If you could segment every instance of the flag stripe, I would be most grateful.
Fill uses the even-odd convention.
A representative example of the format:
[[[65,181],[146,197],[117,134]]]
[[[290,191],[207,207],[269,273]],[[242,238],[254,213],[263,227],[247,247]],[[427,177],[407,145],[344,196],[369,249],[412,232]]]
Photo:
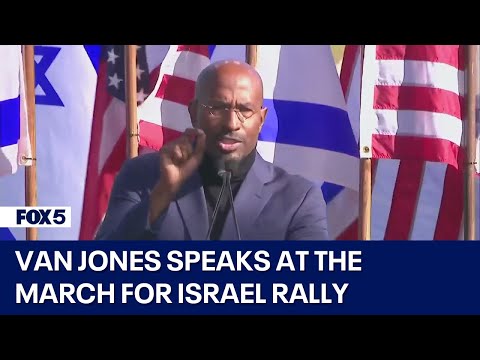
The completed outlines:
[[[376,85],[385,85],[396,86],[404,84],[411,86],[436,88],[443,89],[462,96],[464,95],[464,72],[446,64],[435,62],[431,62],[407,60],[403,61],[395,60],[381,60],[377,62],[378,71]]]
[[[2,147],[11,145],[16,144],[20,138],[20,95],[15,98],[0,101],[0,146]]]
[[[393,160],[385,161],[376,159],[376,170],[375,177],[371,178],[375,180],[372,184],[371,231],[371,239],[384,239],[389,218],[394,194],[395,184],[400,164],[400,160]]]
[[[209,50],[209,48],[204,45],[178,45],[177,50],[177,52],[192,52],[206,57],[210,57]]]
[[[374,93],[374,109],[407,110],[427,111],[441,113],[451,115],[459,120],[463,119],[464,112],[463,105],[463,98],[452,92],[442,89],[436,88],[420,87],[404,85],[400,86],[390,86],[376,85]]]
[[[330,48],[328,49],[330,57],[325,56],[325,46],[317,46],[261,45],[258,51],[257,69],[262,75],[264,87],[264,98],[268,99],[285,100],[306,103],[319,104],[346,110],[346,106],[341,87],[338,83],[338,76]],[[321,66],[312,67],[312,59],[321,59]],[[313,79],[322,79],[317,82]],[[296,71],[290,71],[293,67]],[[326,87],[325,84],[333,84]]]
[[[102,128],[109,131],[102,131],[101,144],[99,151],[98,162],[98,172],[100,172],[108,158],[118,139],[125,129],[126,120],[120,122],[119,119],[127,119],[125,104],[121,100],[116,97],[112,97],[109,102],[108,106],[103,114],[102,118],[103,125],[102,123]]]
[[[340,80],[343,92],[346,99],[350,98],[349,97],[349,92],[351,89],[350,85],[353,79],[353,74],[355,69],[355,65],[359,62],[357,58],[360,54],[359,55],[360,50],[360,46],[356,45],[348,45],[345,47],[344,54],[340,75]]]
[[[195,88],[195,82],[191,80],[176,76],[165,74],[163,77],[161,84],[155,96],[159,98],[167,100],[187,106],[194,96]]]
[[[443,163],[433,162],[425,162],[423,176],[417,203],[414,221],[409,239],[419,239],[431,240],[435,231],[436,224],[438,217],[445,178],[445,176],[447,165]],[[408,178],[404,180],[408,182]]]
[[[142,135],[140,138],[140,146],[148,147],[153,150],[159,150],[165,143],[175,139],[183,133],[165,126],[160,126],[156,124],[143,120],[139,122],[140,131]]]
[[[96,184],[89,189],[91,191],[93,198],[85,198],[84,206],[84,210],[82,214],[82,225],[79,240],[92,240],[99,224],[100,224],[103,214],[107,208],[111,189],[116,175],[126,158],[125,154],[126,144],[126,135],[124,130],[106,160],[104,166],[100,172],[95,178],[92,175],[91,179],[97,180]],[[90,206],[88,212],[86,206]],[[88,186],[89,182],[85,185]]]
[[[331,202],[339,193],[341,193],[344,188],[343,186],[334,183],[324,182],[321,187],[323,195],[324,195],[324,199],[327,204]]]
[[[144,103],[141,110],[138,115],[139,122],[143,121],[158,125],[167,127],[177,131],[183,132],[188,127],[192,126],[187,106],[164,99],[160,99],[155,97]],[[149,134],[144,134],[140,128],[141,133],[141,137]]]
[[[438,62],[447,64],[461,70],[465,69],[465,58],[463,46],[459,45],[390,45],[376,45],[376,59],[383,59],[412,60]]]
[[[358,228],[359,224],[358,219],[357,217],[346,229],[335,238],[335,240],[359,240],[358,237]]]
[[[376,135],[372,136],[373,149],[372,153],[374,158],[414,160],[423,159],[430,161],[438,161],[447,163],[456,167],[458,159],[463,157],[463,153],[457,145],[449,141],[436,138],[422,138],[410,136]]]
[[[462,221],[463,211],[463,176],[461,175],[461,171],[458,171],[451,166],[448,166],[446,172],[440,209],[433,239],[436,240],[445,240],[458,239],[460,229]]]
[[[401,161],[398,169],[397,176],[393,193],[393,197],[388,219],[387,226],[385,231],[384,240],[390,240],[409,239],[412,226],[415,216],[415,211],[424,169],[424,163],[416,161]]]
[[[150,94],[154,89],[158,78],[160,73],[160,66],[159,66],[152,70],[151,75],[149,78],[149,88],[148,90]]]
[[[336,183],[358,191],[358,177],[352,177],[352,172],[358,173],[358,159],[335,151],[329,151],[324,149],[279,143],[277,142],[274,149],[273,163],[285,169],[291,173],[300,174],[310,180],[318,183],[321,179],[328,182]]]
[[[93,210],[102,206],[102,203],[99,194],[101,174],[101,168],[99,168],[100,149],[102,145],[101,141],[103,132],[103,121],[104,115],[112,99],[108,92],[104,91],[107,87],[107,63],[103,60],[99,66],[96,94],[92,124],[91,139],[87,167],[87,171],[84,194],[84,199],[82,211],[82,223],[79,236],[79,239],[92,239],[98,224],[101,218],[98,214],[98,212]]]
[[[173,44],[165,56],[170,58],[170,60],[162,66],[162,72],[168,75],[190,80],[195,83],[197,78],[200,73],[210,62],[208,55],[201,55],[197,52],[185,51],[179,52],[175,50]],[[200,45],[206,49],[202,52],[207,54],[208,50],[205,45]]]
[[[376,110],[378,120],[377,133],[384,135],[400,135],[437,138],[447,140],[459,146],[460,147],[463,128],[463,123],[449,115],[432,112],[405,110]]]
[[[264,103],[266,107],[270,109],[267,114],[268,120],[261,132],[260,139],[265,141],[323,149],[338,152],[349,155],[354,156],[358,155],[358,149],[353,135],[351,130],[350,123],[347,112],[341,109],[323,105],[293,101],[267,99]],[[352,134],[351,138],[342,139],[340,143],[337,137],[331,135],[333,134]]]

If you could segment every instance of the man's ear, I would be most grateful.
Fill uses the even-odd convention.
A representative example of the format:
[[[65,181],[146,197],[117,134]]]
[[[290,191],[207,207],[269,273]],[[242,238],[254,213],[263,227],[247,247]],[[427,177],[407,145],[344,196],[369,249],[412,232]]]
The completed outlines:
[[[197,102],[194,98],[189,104],[188,107],[188,111],[190,115],[190,117],[191,123],[194,128],[197,127]]]
[[[266,119],[267,111],[268,113],[268,108],[264,107],[266,108],[262,108],[260,112],[260,117],[261,121],[259,126],[259,130],[261,130]]]

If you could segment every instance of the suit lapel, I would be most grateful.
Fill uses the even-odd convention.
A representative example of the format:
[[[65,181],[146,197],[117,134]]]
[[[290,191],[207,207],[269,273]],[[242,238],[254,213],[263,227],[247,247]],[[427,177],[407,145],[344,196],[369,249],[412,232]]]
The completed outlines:
[[[268,165],[265,160],[264,161],[257,152],[255,161],[240,188],[234,200],[235,209],[240,235],[243,240],[242,233],[246,233],[254,227],[254,222],[257,220],[258,216],[271,196],[271,194],[265,184],[270,180],[271,176]],[[234,240],[238,239],[238,237],[231,208],[226,218],[224,227],[222,232],[221,239]]]
[[[200,177],[196,172],[192,177],[188,179],[178,196],[176,202],[183,220],[188,230],[191,240],[204,240],[208,230],[208,214],[206,204],[206,202]]]

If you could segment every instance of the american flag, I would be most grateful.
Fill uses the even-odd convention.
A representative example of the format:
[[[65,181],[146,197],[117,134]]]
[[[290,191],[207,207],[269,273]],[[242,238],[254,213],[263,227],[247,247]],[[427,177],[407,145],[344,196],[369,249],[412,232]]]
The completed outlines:
[[[452,133],[442,132],[442,126],[429,128],[439,130],[436,134],[439,139],[436,145],[430,144],[438,148],[447,143],[446,149],[442,152],[417,152],[417,160],[392,151],[385,157],[394,159],[372,159],[373,176],[372,213],[372,239],[381,240],[409,239],[414,240],[423,239],[430,240],[463,239],[463,172],[456,168],[456,154],[459,150],[460,140],[458,133],[462,120],[461,106],[463,93],[461,76],[463,72],[463,54],[459,46],[434,46],[429,49],[401,45],[391,48],[392,52],[388,53],[385,48],[378,50],[386,56],[395,54],[404,60],[409,56],[416,56],[414,63],[404,64],[402,69],[396,64],[390,67],[384,67],[375,74],[385,80],[399,84],[409,81],[411,85],[423,87],[413,89],[413,94],[407,94],[393,107],[393,118],[398,117],[398,125],[425,118],[433,125],[436,119],[450,122],[451,129],[456,129],[455,139],[445,140]],[[345,50],[341,73],[341,80],[349,109],[350,116],[360,123],[360,65],[359,46],[347,45]],[[346,238],[356,238],[357,220],[351,226]],[[376,87],[377,94],[375,98],[380,100],[379,93],[384,90],[384,94],[391,89]],[[428,101],[417,102],[415,96],[427,95]],[[450,63],[447,73],[438,70],[446,68],[446,63]],[[375,116],[380,120],[381,109]],[[434,157],[443,153],[444,157]],[[379,144],[383,141],[380,135]]]
[[[93,118],[83,206],[81,226],[79,240],[91,240],[104,216],[108,203],[110,193],[115,177],[126,158],[126,131],[125,78],[124,45],[105,45],[102,50],[102,58],[99,69]],[[158,76],[161,63],[168,47],[164,45],[151,46],[141,45],[137,47],[137,104],[141,104],[152,90]]]
[[[124,102],[126,97],[125,92],[125,46],[121,45],[109,45],[104,47],[102,57],[107,65],[107,76],[108,80],[107,87],[107,93],[114,98]],[[144,45],[142,46],[137,46],[137,67],[136,71],[137,77],[137,104],[143,102],[150,88],[148,65],[146,58],[146,50]]]
[[[406,159],[444,162],[457,168],[462,166],[461,152],[462,130],[464,115],[464,92],[465,47],[460,45],[365,45],[362,76],[360,148],[368,147],[372,151],[361,155],[367,157],[397,159]]]
[[[192,127],[188,110],[188,104],[194,96],[195,83],[198,75],[210,62],[210,55],[213,50],[207,45],[170,45],[161,67],[150,96],[138,107],[138,116],[140,136],[140,145],[147,149],[158,150],[165,143],[177,137],[188,127]]]

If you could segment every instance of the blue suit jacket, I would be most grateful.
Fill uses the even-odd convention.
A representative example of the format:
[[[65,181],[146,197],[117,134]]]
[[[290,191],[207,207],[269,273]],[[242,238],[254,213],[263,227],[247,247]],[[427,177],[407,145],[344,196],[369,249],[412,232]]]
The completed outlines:
[[[204,240],[209,227],[207,207],[200,176],[197,172],[189,178],[164,213],[149,228],[148,223],[149,194],[160,177],[158,153],[148,153],[126,161],[116,178],[112,191],[106,216],[97,233],[96,239],[147,239],[170,240]],[[242,240],[328,240],[326,214],[326,205],[320,188],[316,185],[300,176],[290,174],[266,161],[257,152],[255,161],[240,188],[234,201],[235,210]],[[231,209],[225,223],[220,239],[229,240],[238,239]]]

